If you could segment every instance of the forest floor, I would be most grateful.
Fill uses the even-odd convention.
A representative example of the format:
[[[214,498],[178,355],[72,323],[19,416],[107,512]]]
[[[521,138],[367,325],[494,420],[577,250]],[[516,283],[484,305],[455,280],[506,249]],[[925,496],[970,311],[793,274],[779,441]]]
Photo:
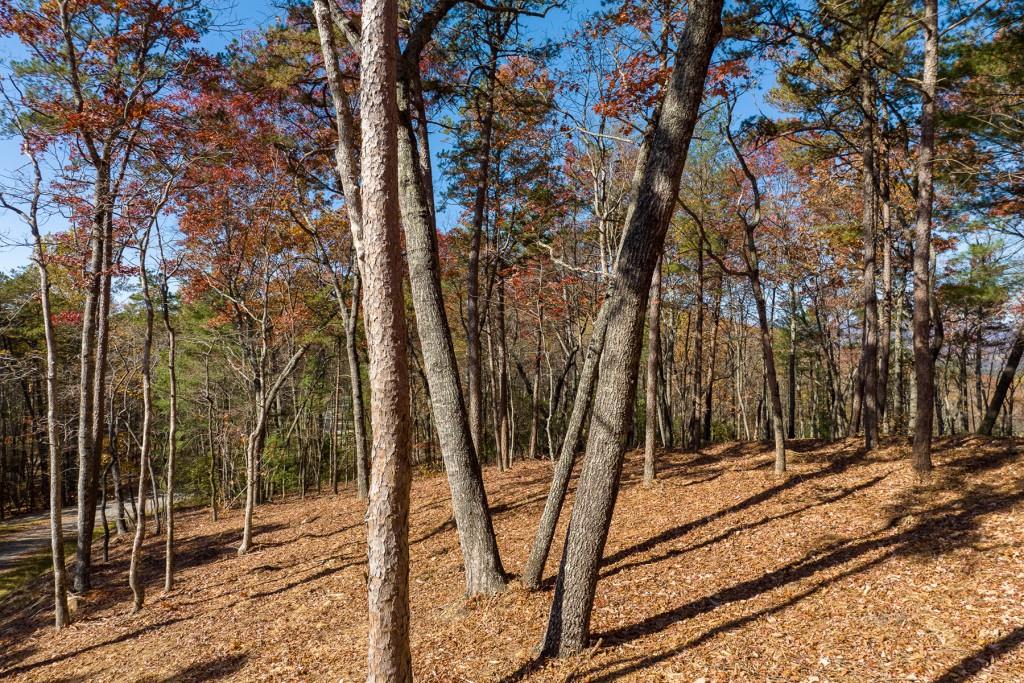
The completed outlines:
[[[592,620],[594,646],[582,656],[536,663],[533,654],[546,622],[556,561],[550,559],[544,591],[529,593],[516,582],[502,595],[465,601],[458,546],[443,475],[417,475],[412,492],[412,649],[417,681],[660,680],[711,683],[731,681],[1023,681],[1024,673],[1024,466],[1020,440],[939,439],[934,476],[922,483],[909,470],[907,444],[891,440],[865,458],[859,441],[793,443],[787,479],[772,476],[770,451],[760,444],[723,444],[695,453],[664,454],[659,482],[649,490],[640,485],[641,453],[630,453],[605,555]],[[109,562],[97,564],[94,589],[77,601],[74,626],[60,633],[53,632],[50,592],[44,577],[0,603],[0,678],[29,681],[365,681],[365,531],[362,506],[348,490],[340,496],[309,496],[261,506],[256,512],[256,552],[238,558],[240,513],[232,510],[215,523],[204,510],[182,513],[178,527],[178,583],[173,593],[161,596],[162,538],[150,538],[146,546],[147,605],[132,617],[126,581],[128,538],[115,542]],[[532,462],[485,474],[505,567],[514,575],[524,564],[550,476],[550,463]]]

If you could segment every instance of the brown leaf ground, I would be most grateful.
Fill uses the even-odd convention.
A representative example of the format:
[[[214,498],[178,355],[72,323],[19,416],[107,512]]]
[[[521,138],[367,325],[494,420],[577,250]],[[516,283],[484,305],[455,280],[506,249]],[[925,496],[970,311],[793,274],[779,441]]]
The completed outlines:
[[[412,642],[416,679],[423,681],[573,680],[764,681],[1024,681],[1024,564],[1024,470],[1017,441],[969,438],[940,441],[936,475],[922,484],[908,472],[907,446],[893,442],[865,458],[854,440],[827,445],[801,441],[793,445],[790,476],[782,481],[770,475],[770,453],[760,444],[725,444],[701,452],[665,454],[661,480],[650,490],[639,486],[640,454],[630,454],[603,565],[592,622],[596,645],[585,656],[537,664],[532,658],[546,621],[554,562],[550,562],[546,590],[531,595],[515,584],[502,596],[464,601],[460,560],[443,476],[418,476],[413,486],[412,541]],[[178,588],[161,597],[162,538],[147,543],[148,603],[141,615],[129,616],[130,594],[125,583],[127,539],[115,544],[109,562],[98,567],[95,590],[83,597],[73,627],[59,634],[50,630],[46,583],[0,604],[0,678],[28,681],[349,681],[365,677],[364,531],[361,506],[350,492],[269,504],[257,509],[256,552],[237,557],[240,517],[235,511],[214,524],[202,510],[181,515]],[[511,472],[485,472],[506,569],[518,573],[525,560],[551,471],[548,463],[518,463]]]

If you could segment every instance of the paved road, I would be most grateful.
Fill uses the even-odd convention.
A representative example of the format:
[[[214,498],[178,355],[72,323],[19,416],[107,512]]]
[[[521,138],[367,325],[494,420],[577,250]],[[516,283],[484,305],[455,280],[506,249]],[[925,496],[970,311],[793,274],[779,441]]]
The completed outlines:
[[[40,512],[8,519],[2,524],[16,527],[7,531],[0,531],[0,574],[16,567],[27,557],[50,550],[49,512]],[[76,532],[76,521],[77,509],[73,507],[63,509],[63,525],[66,540]],[[112,528],[116,511],[116,502],[108,504],[108,520]],[[97,514],[97,526],[101,522]]]

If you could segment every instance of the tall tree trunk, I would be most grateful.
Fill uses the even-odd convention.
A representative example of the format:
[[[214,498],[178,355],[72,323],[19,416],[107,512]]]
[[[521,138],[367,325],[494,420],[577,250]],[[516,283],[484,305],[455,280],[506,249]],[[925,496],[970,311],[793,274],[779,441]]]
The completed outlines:
[[[174,554],[174,516],[175,490],[174,486],[177,448],[177,386],[176,363],[176,331],[171,323],[168,299],[170,295],[168,275],[165,269],[162,290],[162,314],[168,342],[168,356],[167,363],[169,383],[168,430],[166,473],[166,501],[165,505],[166,523],[165,554],[165,570],[164,591],[169,592],[173,589],[175,561]]]
[[[882,288],[883,292],[883,313],[881,323],[879,350],[879,364],[877,391],[878,423],[883,424],[889,424],[888,412],[893,318],[892,265],[892,240],[886,225],[883,242]],[[888,207],[883,204],[883,223],[888,223]]]
[[[599,566],[613,512],[632,415],[643,332],[643,320],[653,273],[662,252],[666,231],[675,208],[681,175],[701,102],[711,54],[721,34],[721,0],[709,0],[692,3],[660,110],[647,142],[648,150],[630,209],[607,303],[610,311],[593,404],[593,414],[584,461],[542,650],[549,655],[571,655],[586,647]]]
[[[360,78],[362,189],[366,209],[364,217],[364,304],[371,390],[372,455],[368,523],[368,681],[404,683],[412,680],[409,628],[408,580],[409,574],[408,521],[411,472],[409,457],[411,449],[409,383],[400,244],[396,88],[397,7],[395,0],[366,0],[362,6],[362,28]]]
[[[787,438],[796,439],[797,387],[797,357],[796,330],[797,300],[795,283],[790,284],[790,323],[789,327],[790,337],[790,345],[788,357],[788,421]]]
[[[647,341],[648,351],[646,374],[644,474],[643,483],[648,486],[652,484],[656,475],[655,469],[656,425],[657,415],[660,342],[661,268],[660,264],[655,267],[650,287],[651,293],[648,308],[648,337]]]
[[[145,315],[145,331],[142,346],[141,372],[142,380],[143,417],[140,450],[138,493],[139,507],[130,559],[128,582],[133,594],[133,612],[138,612],[143,608],[145,590],[141,577],[142,548],[146,527],[146,474],[151,470],[150,457],[151,444],[150,437],[153,412],[152,403],[151,358],[154,314],[147,273],[146,256],[149,237],[148,228],[141,239],[139,248],[140,282],[143,295]]]
[[[63,487],[57,412],[58,391],[56,374],[57,362],[57,344],[54,333],[50,299],[50,284],[45,252],[38,224],[38,205],[41,194],[42,172],[35,157],[30,156],[35,171],[33,200],[31,210],[27,217],[33,236],[35,248],[34,258],[40,281],[40,292],[46,353],[46,395],[47,403],[46,434],[49,463],[49,497],[51,552],[54,581],[54,627],[59,630],[70,624],[71,619],[67,599],[67,587],[63,533],[62,499]]]
[[[474,198],[470,252],[468,256],[466,318],[468,391],[469,395],[469,420],[475,453],[481,453],[483,446],[482,436],[483,420],[483,395],[480,333],[481,329],[479,303],[480,275],[480,258],[489,187],[492,136],[494,119],[494,93],[498,55],[496,47],[492,47],[486,73],[479,133],[479,147],[477,151],[477,184]]]
[[[357,495],[362,501],[368,497],[370,469],[367,447],[367,441],[361,372],[361,365],[356,340],[361,281],[358,274],[353,274],[352,284],[353,292],[352,302],[347,311],[344,325],[346,353],[349,372],[350,397],[352,406],[355,467]]]
[[[253,426],[247,437],[246,448],[246,498],[243,516],[243,527],[242,540],[238,550],[239,556],[246,553],[252,548],[253,520],[254,509],[260,491],[259,470],[265,443],[270,408],[277,398],[281,388],[311,344],[307,342],[296,349],[289,358],[270,387],[266,388],[265,372],[261,370],[254,387],[255,407]],[[263,333],[265,338],[270,334],[265,327]]]
[[[938,63],[938,0],[925,0],[922,24],[925,34],[925,46],[922,82],[922,102],[920,143],[918,153],[918,182],[917,213],[915,226],[913,343],[916,391],[916,411],[912,461],[914,470],[921,474],[928,473],[932,468],[931,455],[932,423],[934,400],[934,360],[929,343],[929,334],[932,322],[929,308],[931,304],[930,287],[931,224],[933,197],[933,177],[936,107],[935,100]]]
[[[702,445],[703,427],[701,417],[704,399],[703,392],[703,334],[705,310],[705,278],[704,255],[704,239],[697,239],[696,266],[697,284],[695,332],[694,337],[694,356],[692,414],[690,422],[690,447],[695,451],[699,451]]]
[[[704,396],[703,435],[705,443],[710,443],[712,436],[712,409],[719,331],[719,324],[721,316],[722,293],[722,277],[718,278],[718,290],[712,324],[712,340],[709,357],[708,376]]]
[[[91,250],[88,279],[83,306],[80,359],[79,403],[77,444],[79,465],[77,489],[77,534],[76,557],[73,578],[73,587],[76,592],[84,592],[90,588],[91,548],[96,497],[96,480],[93,433],[94,393],[97,325],[102,288],[102,275],[104,263],[104,237],[109,198],[109,168],[102,166],[97,169],[94,197],[94,214],[92,222]]]
[[[442,293],[436,231],[428,199],[428,188],[416,154],[415,135],[411,117],[411,100],[420,98],[407,77],[418,62],[418,56],[406,55],[403,59],[403,79],[399,111],[398,162],[401,206],[413,303],[426,373],[435,427],[452,497],[452,505],[466,572],[466,591],[468,595],[493,593],[504,589],[506,580],[497,545],[478,458],[459,381],[459,373]]]
[[[536,341],[533,374],[533,381],[531,395],[531,419],[528,452],[528,460],[534,460],[537,456],[537,446],[539,433],[540,413],[540,400],[541,366],[543,343],[542,328],[544,324],[543,285],[543,266],[538,266],[538,289],[536,309],[537,313]]]
[[[875,192],[877,172],[875,165],[874,121],[876,109],[873,76],[869,65],[865,63],[862,67],[860,78],[861,92],[861,103],[864,119],[862,138],[862,203],[863,277],[864,333],[861,359],[862,413],[865,447],[869,451],[878,444],[878,312],[876,284]]]

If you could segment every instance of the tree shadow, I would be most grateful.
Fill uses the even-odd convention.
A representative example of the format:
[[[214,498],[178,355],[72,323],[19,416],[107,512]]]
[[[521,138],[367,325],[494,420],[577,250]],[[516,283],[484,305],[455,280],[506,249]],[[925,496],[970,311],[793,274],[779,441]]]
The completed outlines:
[[[1018,648],[1024,640],[1024,627],[1018,627],[996,641],[987,644],[967,655],[935,679],[933,683],[960,683],[968,680],[986,668],[990,666],[999,658]]]
[[[231,675],[241,670],[245,666],[249,655],[242,653],[238,654],[221,656],[212,660],[195,663],[167,677],[159,677],[151,676],[138,679],[139,683],[173,683],[184,681],[191,683],[199,683],[217,680]]]
[[[598,666],[588,672],[575,672],[572,676],[605,682],[640,671],[722,634],[783,610],[830,586],[877,566],[896,556],[930,559],[965,547],[978,548],[981,518],[1012,508],[1024,501],[1024,478],[999,482],[998,488],[987,483],[968,485],[966,474],[998,467],[1013,458],[1012,452],[995,452],[972,457],[957,465],[944,467],[931,486],[916,486],[891,504],[886,524],[862,536],[831,541],[795,560],[755,578],[735,583],[698,599],[629,624],[594,635],[593,640],[618,647],[661,632],[682,621],[713,612],[722,606],[743,602],[827,573],[824,577],[802,586],[799,592],[775,604],[721,623],[683,644],[652,654],[643,654]],[[799,482],[843,472],[861,455],[859,448],[834,459],[826,468],[783,482],[720,511],[669,530],[606,558],[606,564],[658,546],[728,513],[743,510],[764,501]],[[951,683],[965,679],[1024,642],[1024,626],[960,661],[934,683]],[[630,567],[672,557],[721,540],[748,527],[761,525],[847,496],[877,484],[885,474],[832,494],[819,502],[732,529],[692,547],[667,553],[661,557],[613,569],[604,577]],[[541,660],[533,658],[503,680],[508,681],[522,680],[541,665]],[[942,502],[934,502],[934,489],[936,484],[956,495]],[[889,461],[898,456],[882,457]]]
[[[84,647],[77,650],[57,655],[41,661],[18,665],[7,669],[0,670],[0,678],[4,678],[27,673],[38,668],[58,663],[88,652],[134,639],[146,633],[183,621],[185,617],[174,618],[154,623],[135,630],[124,633],[114,638]]]
[[[863,456],[863,450],[859,448],[847,452],[832,460],[828,466],[810,473],[794,475],[733,505],[664,531],[641,542],[625,548],[603,558],[601,566],[610,566],[635,554],[650,551],[660,545],[684,536],[692,531],[733,513],[739,512],[767,501],[777,495],[807,481],[842,473]]]
[[[611,630],[599,636],[607,643],[624,643],[659,632],[678,622],[716,609],[721,605],[748,600],[762,594],[850,562],[872,551],[885,550],[889,554],[912,556],[932,556],[975,544],[979,517],[1008,508],[1024,500],[1024,482],[1016,482],[1016,492],[1002,495],[985,486],[975,487],[956,500],[932,508],[915,522],[894,533],[905,521],[906,517],[893,517],[885,527],[865,538],[837,541],[807,554],[802,558],[756,578],[735,584],[705,597],[649,617],[639,622]]]
[[[743,524],[732,527],[713,537],[684,548],[673,549],[652,557],[644,559],[617,565],[607,570],[600,575],[601,579],[607,578],[625,570],[672,559],[726,540],[737,533],[750,530],[784,519],[798,515],[811,509],[836,502],[849,496],[867,489],[882,481],[887,475],[879,475],[866,481],[851,487],[844,488],[837,492],[826,496],[814,503],[806,504],[788,511]]]

